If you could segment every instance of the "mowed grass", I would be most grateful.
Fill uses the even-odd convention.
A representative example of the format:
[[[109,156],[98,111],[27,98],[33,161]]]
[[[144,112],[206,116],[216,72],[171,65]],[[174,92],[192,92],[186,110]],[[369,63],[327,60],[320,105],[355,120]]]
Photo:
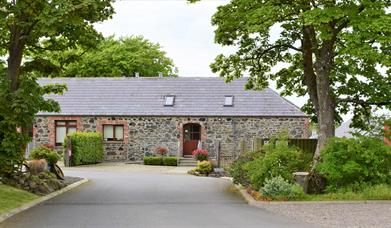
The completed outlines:
[[[0,184],[0,214],[4,213],[10,210],[18,207],[23,205],[24,204],[36,199],[40,197],[36,195],[28,192],[2,184]]]
[[[362,190],[357,192],[349,191],[338,191],[334,193],[330,193],[315,195],[307,195],[303,196],[296,200],[321,201],[344,200],[391,200],[391,186],[386,184],[379,184],[381,185],[377,185],[363,188]]]

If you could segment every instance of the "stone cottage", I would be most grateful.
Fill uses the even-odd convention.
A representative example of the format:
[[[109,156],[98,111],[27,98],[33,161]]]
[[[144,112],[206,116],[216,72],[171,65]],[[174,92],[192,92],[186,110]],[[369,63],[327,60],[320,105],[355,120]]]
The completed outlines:
[[[225,83],[224,79],[215,77],[139,78],[134,78],[68,78],[40,79],[39,83],[43,85],[51,83],[65,83],[69,90],[62,95],[54,95],[48,96],[59,102],[62,111],[58,113],[38,113],[33,128],[33,141],[34,145],[50,144],[60,148],[67,133],[78,131],[88,132],[97,131],[102,133],[104,142],[106,160],[130,160],[137,161],[142,159],[144,155],[153,152],[157,146],[167,147],[170,154],[180,157],[190,156],[192,151],[199,146],[209,151],[212,157],[218,154],[223,158],[235,158],[243,149],[238,144],[245,145],[246,149],[250,149],[251,141],[254,137],[268,138],[287,129],[291,138],[309,138],[309,118],[293,104],[280,96],[274,90],[266,89],[262,91],[245,91],[246,79],[238,79],[230,83]]]

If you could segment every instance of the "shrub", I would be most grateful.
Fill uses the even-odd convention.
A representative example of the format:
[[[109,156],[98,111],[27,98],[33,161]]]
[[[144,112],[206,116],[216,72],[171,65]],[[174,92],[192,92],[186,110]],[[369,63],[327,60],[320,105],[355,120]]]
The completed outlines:
[[[163,162],[161,157],[144,157],[144,164],[147,165],[162,165]]]
[[[164,157],[163,160],[163,165],[166,166],[177,166],[177,159],[178,161],[177,157]]]
[[[194,158],[198,161],[204,161],[208,159],[208,152],[205,150],[201,149],[197,149],[193,151],[192,154]]]
[[[158,147],[155,149],[155,153],[162,156],[166,155],[168,153],[168,149],[165,147]]]
[[[70,165],[74,165],[93,164],[98,163],[103,161],[104,154],[103,153],[103,142],[101,134],[96,132],[77,132],[69,135],[65,140],[64,145],[68,145],[68,140],[71,140],[72,154],[70,158]]]
[[[206,161],[199,161],[197,164],[197,166],[196,171],[202,174],[206,174],[207,175],[211,172],[213,171],[213,167],[211,163],[212,162]]]
[[[241,154],[238,159],[233,162],[229,169],[229,173],[233,179],[234,184],[240,184],[244,186],[249,186],[250,184],[250,178],[248,174],[248,172],[245,168],[245,166],[248,162],[252,161],[257,157],[262,156],[264,155],[260,152],[246,152],[242,154]]]
[[[177,158],[175,157],[151,157],[145,156],[144,159],[144,164],[147,165],[154,165],[161,166],[159,165],[168,166],[177,166]]]
[[[305,196],[305,194],[301,186],[294,184],[291,183],[280,176],[276,177],[274,177],[270,179],[266,179],[263,187],[261,187],[260,191],[263,197],[268,198],[266,199],[281,200],[285,200],[303,197]]]
[[[331,139],[329,143],[321,152],[321,162],[317,165],[316,170],[327,179],[327,191],[332,192],[337,190],[338,188],[350,186],[363,183],[372,184],[391,183],[391,176],[390,172],[391,168],[391,147],[386,146],[382,140],[368,137],[350,138],[337,138]]]
[[[251,185],[255,189],[260,189],[264,184],[266,179],[269,179],[273,177],[280,176],[286,180],[293,181],[293,172],[300,171],[303,167],[302,155],[296,147],[289,147],[286,140],[280,140],[276,141],[272,140],[270,143],[263,146],[262,149],[264,153],[264,156],[260,156],[251,161],[246,164],[244,168],[248,173],[250,179]]]
[[[57,152],[53,149],[49,148],[45,146],[40,146],[38,147],[33,149],[29,155],[30,159],[40,160],[41,159],[45,159],[46,161],[49,165],[55,165],[60,158],[60,157]]]

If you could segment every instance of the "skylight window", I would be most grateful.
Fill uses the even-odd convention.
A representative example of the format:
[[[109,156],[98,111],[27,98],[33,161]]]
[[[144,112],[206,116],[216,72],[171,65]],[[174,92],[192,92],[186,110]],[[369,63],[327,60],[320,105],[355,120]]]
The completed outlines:
[[[165,105],[163,106],[172,106],[174,105],[175,97],[176,96],[170,95],[169,95],[165,97]]]
[[[224,106],[229,106],[227,107],[233,106],[233,101],[234,97],[231,95],[227,96],[225,96],[225,99]]]

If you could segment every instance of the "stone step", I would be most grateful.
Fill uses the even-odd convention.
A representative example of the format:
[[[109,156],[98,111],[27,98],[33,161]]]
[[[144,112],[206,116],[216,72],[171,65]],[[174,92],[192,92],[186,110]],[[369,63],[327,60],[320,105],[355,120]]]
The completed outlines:
[[[197,161],[195,159],[191,158],[179,158],[178,162],[178,166],[190,166],[194,167],[197,166]]]

